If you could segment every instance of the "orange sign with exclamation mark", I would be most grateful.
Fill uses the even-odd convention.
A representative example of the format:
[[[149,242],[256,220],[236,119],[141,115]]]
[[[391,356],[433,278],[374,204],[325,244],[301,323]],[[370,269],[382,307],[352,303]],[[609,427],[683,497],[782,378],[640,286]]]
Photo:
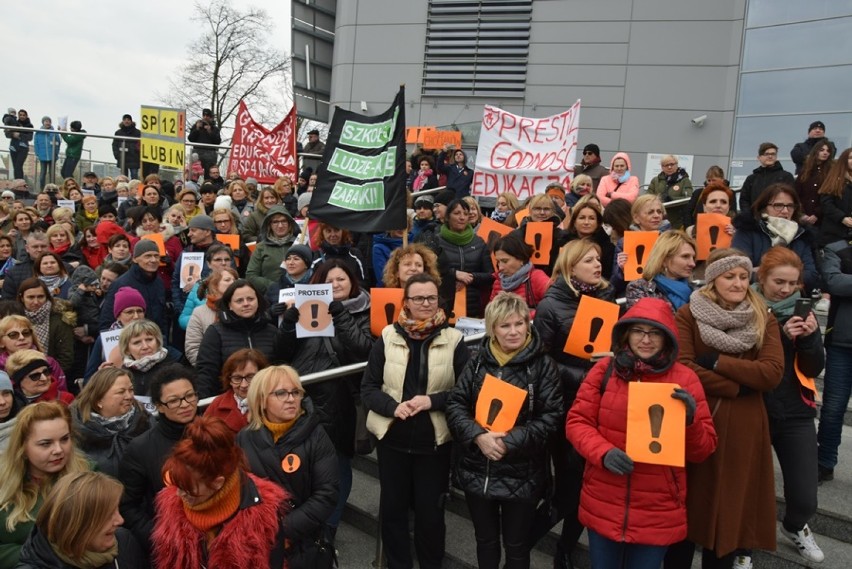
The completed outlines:
[[[595,354],[610,352],[612,330],[619,317],[619,308],[617,304],[598,299],[584,294],[581,298],[563,350],[566,353],[589,360]]]
[[[549,222],[529,222],[526,224],[525,237],[525,242],[533,248],[533,254],[530,260],[532,264],[542,266],[549,265],[551,256],[551,252],[553,245],[553,224]]]
[[[371,298],[371,306],[370,310],[371,322],[371,331],[372,335],[377,337],[381,335],[383,329],[387,326],[397,321],[401,310],[403,299],[403,289],[399,288],[372,288],[370,292]]]
[[[624,278],[625,281],[631,281],[641,278],[644,268],[654,244],[659,236],[659,232],[655,231],[625,231],[623,241],[623,250],[628,256],[627,260],[623,268]]]
[[[713,250],[730,247],[732,240],[732,236],[725,231],[726,226],[731,225],[731,220],[727,215],[712,213],[701,213],[697,215],[696,226],[696,244],[697,248],[696,255],[696,260],[706,260]]]
[[[679,385],[674,383],[661,383],[630,381],[628,388],[627,427],[625,451],[634,461],[651,464],[678,466],[684,466],[685,453],[686,407],[682,401],[672,398],[672,394]]]
[[[514,426],[521,408],[527,398],[527,391],[486,373],[476,401],[475,410],[475,421],[486,430],[497,432],[507,432]]]

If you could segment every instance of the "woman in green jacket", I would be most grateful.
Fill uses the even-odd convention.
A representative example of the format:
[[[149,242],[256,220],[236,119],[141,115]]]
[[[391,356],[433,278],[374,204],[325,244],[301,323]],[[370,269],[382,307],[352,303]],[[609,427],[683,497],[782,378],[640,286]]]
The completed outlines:
[[[246,273],[246,278],[256,286],[262,295],[270,284],[278,282],[282,270],[281,265],[289,249],[295,242],[299,231],[298,226],[292,217],[283,205],[275,205],[269,209],[262,223],[257,245],[249,263]]]
[[[72,177],[78,163],[81,158],[85,135],[76,133],[85,133],[86,131],[82,129],[82,125],[80,121],[72,121],[70,124],[70,133],[61,132],[61,138],[66,142],[65,158],[61,170],[61,176],[64,178]]]

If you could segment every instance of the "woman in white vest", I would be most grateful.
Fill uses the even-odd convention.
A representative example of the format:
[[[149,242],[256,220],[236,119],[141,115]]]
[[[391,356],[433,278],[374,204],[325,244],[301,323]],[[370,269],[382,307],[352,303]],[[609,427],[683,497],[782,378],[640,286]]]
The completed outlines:
[[[413,567],[409,539],[408,509],[413,506],[415,514],[415,548],[421,569],[441,568],[445,549],[444,497],[448,492],[451,439],[444,412],[448,396],[469,357],[462,334],[447,325],[445,313],[439,307],[439,283],[433,276],[423,273],[411,277],[405,284],[402,310],[397,322],[384,328],[371,353],[361,388],[362,402],[368,411],[367,428],[379,439],[377,449],[381,491],[380,501],[381,523],[388,569]]]

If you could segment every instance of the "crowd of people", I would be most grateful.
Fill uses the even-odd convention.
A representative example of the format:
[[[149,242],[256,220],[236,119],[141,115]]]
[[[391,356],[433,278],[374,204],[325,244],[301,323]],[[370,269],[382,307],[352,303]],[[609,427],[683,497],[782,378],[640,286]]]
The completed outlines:
[[[737,200],[720,167],[710,167],[703,185],[693,183],[674,155],[663,155],[660,174],[643,189],[625,152],[616,153],[604,168],[598,145],[588,144],[568,189],[557,182],[521,203],[513,193],[500,194],[491,212],[469,195],[473,173],[464,151],[448,146],[435,155],[419,151],[410,157],[408,228],[383,234],[358,234],[309,217],[317,164],[267,187],[233,174],[225,178],[204,146],[197,149],[202,168],[193,182],[143,175],[122,146],[126,175],[99,178],[91,172],[43,186],[31,201],[9,190],[0,196],[0,566],[141,567],[330,567],[338,562],[334,538],[352,487],[354,454],[377,451],[382,533],[388,568],[441,568],[445,554],[444,507],[452,486],[464,494],[474,528],[479,567],[529,568],[531,548],[561,520],[554,567],[566,568],[585,528],[594,567],[688,568],[699,545],[704,568],[752,568],[752,550],[776,548],[773,448],[782,467],[786,505],[782,532],[809,562],[825,558],[807,524],[817,510],[817,484],[832,480],[850,383],[852,287],[852,148],[836,154],[822,123],[813,123],[807,142],[795,146],[796,175],[782,171],[776,144],[765,142]],[[684,468],[644,463],[626,453],[628,396],[632,382],[676,384],[670,395],[685,412]],[[584,297],[606,302],[625,297],[608,352],[588,360],[564,350]],[[330,284],[333,337],[298,337],[299,311],[285,293],[299,284]],[[376,336],[371,330],[371,288],[401,289],[399,316]],[[520,393],[517,411],[498,429],[481,415],[495,383]],[[725,215],[731,244],[697,261],[704,212]],[[635,230],[656,236],[639,279],[628,278],[632,252],[625,244]],[[366,361],[366,371],[303,386],[301,376]],[[451,323],[462,316],[484,320],[485,337],[471,346]],[[818,433],[815,425],[816,395],[805,380],[827,371]],[[195,143],[216,143],[212,115],[193,125]],[[812,304],[830,299],[825,349]],[[507,227],[503,237],[477,235],[485,215]],[[542,230],[551,239],[547,254],[535,250]],[[185,252],[203,256],[202,267],[188,263]],[[120,128],[136,128],[127,114]],[[308,146],[322,144],[312,131]]]

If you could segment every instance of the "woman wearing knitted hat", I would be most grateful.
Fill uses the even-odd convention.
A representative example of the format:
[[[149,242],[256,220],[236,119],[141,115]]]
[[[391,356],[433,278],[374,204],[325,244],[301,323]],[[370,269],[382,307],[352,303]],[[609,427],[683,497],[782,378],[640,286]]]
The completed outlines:
[[[0,371],[0,453],[5,452],[12,429],[15,423],[15,419],[19,411],[24,407],[24,403],[19,396],[15,394],[12,382],[7,373]]]
[[[729,567],[737,556],[738,567],[751,567],[750,549],[774,550],[776,545],[775,486],[768,421],[762,393],[775,389],[783,375],[784,355],[777,322],[757,293],[749,286],[753,268],[750,259],[737,249],[721,249],[710,255],[705,273],[706,285],[691,295],[689,304],[681,307],[676,314],[680,340],[679,361],[697,373],[705,390],[719,440],[717,451],[703,463],[690,465],[688,469],[688,486],[702,490],[687,494],[688,540],[671,548],[667,557],[674,567],[691,567],[694,543],[703,547],[703,567]]]
[[[147,307],[145,299],[136,289],[129,287],[120,287],[114,296],[113,311],[114,322],[109,326],[108,330],[121,329],[136,320],[144,319]],[[102,342],[99,334],[95,339],[87,364],[84,376],[86,381],[101,367],[107,362],[117,367],[122,366],[122,360],[117,349],[110,354],[104,355]]]
[[[41,401],[52,401],[57,400],[67,405],[74,401],[74,395],[65,391],[60,391],[58,384],[53,375],[48,362],[43,354],[35,350],[25,349],[17,352],[8,358],[6,365],[6,370],[13,383],[15,390],[28,405]]]
[[[295,535],[282,530],[291,514],[286,513],[288,496],[280,486],[248,471],[245,457],[234,441],[234,433],[219,419],[204,416],[186,428],[185,438],[178,443],[162,468],[163,477],[169,484],[158,495],[156,501],[157,517],[152,536],[154,562],[157,567],[215,567],[219,569],[240,569],[244,567],[266,567],[278,569],[285,565],[285,545],[294,543]]]

